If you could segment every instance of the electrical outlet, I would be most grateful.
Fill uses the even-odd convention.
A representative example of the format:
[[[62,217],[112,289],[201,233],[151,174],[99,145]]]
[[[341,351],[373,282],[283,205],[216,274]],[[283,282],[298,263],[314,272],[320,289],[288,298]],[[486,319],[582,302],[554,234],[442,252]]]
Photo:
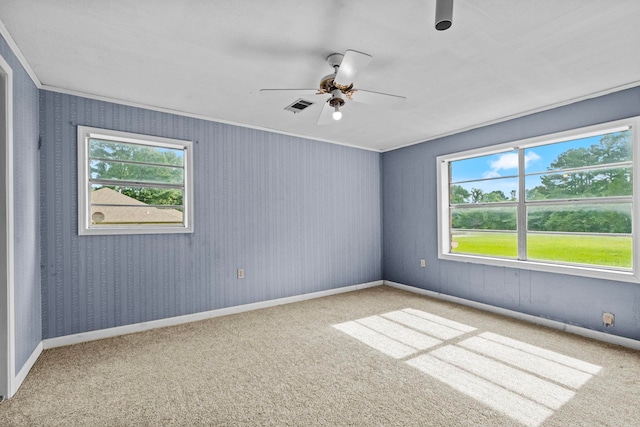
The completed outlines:
[[[237,278],[240,279],[244,279],[244,269],[238,269],[237,272]]]
[[[425,268],[426,266],[426,260],[424,259],[420,259],[420,267]]]
[[[609,327],[614,326],[615,321],[615,317],[613,313],[608,313],[604,312],[602,317],[603,323],[606,327]]]

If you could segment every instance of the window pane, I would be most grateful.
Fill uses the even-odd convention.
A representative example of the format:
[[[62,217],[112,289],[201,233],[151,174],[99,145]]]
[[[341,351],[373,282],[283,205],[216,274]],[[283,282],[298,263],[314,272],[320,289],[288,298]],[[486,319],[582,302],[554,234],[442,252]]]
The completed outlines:
[[[517,258],[518,245],[517,244],[517,234],[514,232],[493,232],[471,231],[465,231],[453,230],[451,237],[451,253],[469,254],[491,256],[507,258]]]
[[[527,235],[527,259],[534,260],[552,262],[583,264],[606,267],[615,267],[628,269],[632,268],[632,237],[619,235],[601,236],[567,235],[537,233]]]
[[[559,173],[525,176],[526,200],[536,200],[598,197],[631,196],[633,188],[632,181],[632,166],[622,167]]]
[[[451,171],[451,182],[456,183],[466,181],[509,176],[513,177],[518,175],[518,154],[517,150],[507,152],[455,161],[450,163]]]
[[[92,185],[91,198],[91,204],[126,205],[124,206],[135,205],[156,205],[179,206],[183,205],[183,189],[154,188],[127,186],[128,187],[118,186],[110,186]]]
[[[587,204],[552,206],[536,206],[527,208],[527,231],[534,231],[572,232],[589,233],[603,233],[630,234],[632,230],[632,204],[628,203],[602,204]]]
[[[529,148],[525,149],[525,173],[550,171],[589,166],[632,161],[631,131],[627,130],[568,141]]]
[[[173,190],[133,187],[103,187],[95,186],[91,193],[91,225],[145,224],[178,224],[183,222],[183,209],[172,205],[182,206],[183,195],[181,190]],[[150,206],[150,205],[169,205],[165,208]],[[139,200],[147,200],[147,204]]]
[[[511,265],[491,258],[508,258],[514,261],[538,261],[528,264],[532,269],[563,271],[569,274],[587,275],[590,269],[631,271],[634,267],[634,219],[637,215],[633,185],[633,137],[631,123],[614,122],[608,126],[616,131],[606,131],[604,127],[593,127],[548,136],[548,140],[557,142],[543,144],[540,138],[516,141],[508,145],[521,148],[488,155],[489,150],[507,146],[488,147],[485,151],[475,150],[438,157],[439,173],[449,172],[448,181],[441,182],[439,209],[448,202],[448,218],[441,218],[441,224],[447,224],[438,236],[446,240],[439,242],[441,250],[452,254],[478,255],[478,262],[499,265]],[[451,259],[441,252],[443,259]],[[566,140],[568,134],[575,139]]]
[[[180,166],[184,166],[184,150],[150,146],[139,144],[134,144],[94,139],[90,139],[89,144],[89,157],[108,160],[121,160]]]
[[[90,160],[90,175],[92,180],[103,179],[118,181],[120,180],[151,183],[172,184],[183,184],[184,180],[184,170],[182,167],[166,166],[153,166],[149,165],[125,163],[114,161]]]
[[[453,230],[517,230],[517,207],[512,207],[471,208],[451,208],[451,222]]]
[[[194,157],[190,154],[193,146],[190,141],[81,126],[77,126],[78,158],[78,235],[157,234],[193,233],[192,165]]]
[[[468,182],[450,185],[450,204],[496,203],[494,202],[513,202],[517,201],[517,196],[518,185],[517,178],[501,178],[488,180]]]
[[[167,208],[159,208],[144,206],[91,206],[91,226],[98,226],[127,225],[160,224],[181,224],[183,221],[183,212],[175,209]]]

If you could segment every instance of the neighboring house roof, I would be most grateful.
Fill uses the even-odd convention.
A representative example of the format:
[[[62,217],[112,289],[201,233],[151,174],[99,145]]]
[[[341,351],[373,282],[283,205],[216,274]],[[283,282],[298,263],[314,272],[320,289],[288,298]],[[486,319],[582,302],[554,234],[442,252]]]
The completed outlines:
[[[129,224],[152,223],[181,223],[183,220],[183,213],[178,210],[170,208],[158,208],[149,206],[142,202],[109,188],[102,188],[91,192],[91,216],[93,224]],[[93,206],[94,204],[117,205],[123,206]]]

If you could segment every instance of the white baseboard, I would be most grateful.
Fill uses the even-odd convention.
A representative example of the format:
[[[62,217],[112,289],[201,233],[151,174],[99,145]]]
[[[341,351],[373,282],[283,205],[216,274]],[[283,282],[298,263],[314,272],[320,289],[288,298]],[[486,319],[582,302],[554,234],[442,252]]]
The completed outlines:
[[[383,285],[383,280],[376,281],[333,289],[254,303],[186,315],[162,319],[123,326],[52,338],[43,340],[41,344],[47,349],[107,338],[171,326],[239,313],[286,304],[334,295]]]
[[[18,373],[13,379],[11,383],[11,388],[9,397],[11,397],[15,394],[26,378],[29,372],[36,362],[44,348],[42,340],[36,347],[23,366]]]
[[[531,315],[478,302],[436,292],[384,280],[384,285],[418,294],[467,306],[513,318],[582,336],[605,342],[622,346],[637,350],[640,350],[640,341],[589,329]]]

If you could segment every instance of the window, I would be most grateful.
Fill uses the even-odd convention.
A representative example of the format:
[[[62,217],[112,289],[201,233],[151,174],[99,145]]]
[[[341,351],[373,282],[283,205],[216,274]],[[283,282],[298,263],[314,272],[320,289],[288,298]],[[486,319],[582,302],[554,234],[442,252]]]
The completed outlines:
[[[638,255],[633,224],[637,214],[633,185],[636,169],[633,162],[635,149],[638,145],[634,131],[638,118],[471,151],[438,157],[439,199],[439,258],[631,281],[637,281]]]
[[[193,231],[192,163],[191,142],[87,127],[78,126],[78,169],[79,235],[120,234],[188,233]]]

